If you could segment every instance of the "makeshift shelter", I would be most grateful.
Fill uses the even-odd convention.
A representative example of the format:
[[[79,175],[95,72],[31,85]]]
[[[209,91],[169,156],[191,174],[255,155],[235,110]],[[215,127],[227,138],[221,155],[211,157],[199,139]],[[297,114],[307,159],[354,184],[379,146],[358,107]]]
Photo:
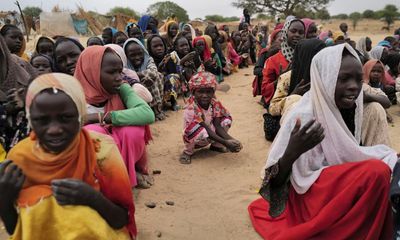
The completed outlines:
[[[58,35],[67,36],[72,36],[77,35],[77,33],[74,27],[74,22],[72,18],[70,13],[66,12],[42,12],[40,15],[40,31],[42,35],[49,36],[54,36]]]

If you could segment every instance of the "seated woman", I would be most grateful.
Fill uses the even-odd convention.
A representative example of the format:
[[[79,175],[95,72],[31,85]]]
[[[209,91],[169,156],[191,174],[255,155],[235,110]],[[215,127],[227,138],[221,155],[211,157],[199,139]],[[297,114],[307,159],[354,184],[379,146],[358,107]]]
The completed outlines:
[[[389,201],[389,189],[391,172],[398,159],[394,150],[384,145],[365,147],[360,146],[363,108],[362,83],[362,67],[356,53],[348,43],[322,49],[314,58],[311,64],[311,89],[288,114],[278,135],[271,148],[265,168],[265,177],[259,193],[264,197],[254,201],[248,208],[253,225],[257,232],[265,239],[391,239],[393,232],[391,208]]]
[[[384,65],[379,60],[373,59],[367,62],[363,67],[363,78],[364,82],[363,86],[364,98],[364,106],[362,130],[362,144],[365,146],[371,146],[381,144],[391,146],[388,131],[388,121],[391,122],[392,120],[391,116],[384,110],[391,106],[391,102],[387,95],[383,91],[383,83],[385,77]]]
[[[54,48],[55,41],[52,38],[44,36],[39,36],[41,37],[38,37],[34,46],[35,51],[34,54],[40,54],[45,55],[52,59],[54,54],[53,52]]]
[[[325,47],[324,42],[318,39],[309,39],[305,40],[301,40],[296,47],[293,55],[292,66],[292,70],[284,73],[279,76],[277,83],[276,90],[271,100],[268,110],[272,116],[284,116],[294,103],[297,103],[301,98],[310,88],[310,68],[313,57],[321,50]]]
[[[227,149],[232,152],[238,152],[243,148],[240,142],[232,137],[227,133],[232,123],[232,118],[228,111],[223,107],[222,103],[217,100],[215,96],[215,92],[217,85],[215,75],[208,72],[200,72],[192,76],[189,83],[192,94],[184,111],[184,128],[183,139],[185,144],[185,148],[180,158],[180,162],[183,164],[191,164],[191,156],[193,155],[196,148],[202,148],[208,146],[211,142],[210,150],[221,152],[227,152]]]
[[[147,50],[144,46],[139,40],[134,38],[129,38],[125,43],[123,47],[128,60],[128,68],[135,71],[138,75],[142,84],[150,91],[153,97],[153,100],[150,104],[153,110],[157,120],[164,120],[166,116],[163,110],[163,91],[164,87],[163,82],[163,76],[158,70],[153,58],[149,54]]]
[[[299,41],[304,38],[305,34],[305,28],[303,23],[300,19],[292,18],[293,19],[287,20],[282,31],[282,35],[283,41],[281,44],[281,50],[276,54],[272,57],[268,58],[263,69],[263,80],[261,86],[261,94],[263,97],[263,103],[266,108],[268,107],[273,96],[275,91],[276,82],[278,78],[281,73],[286,71],[293,58],[294,49]]]
[[[170,103],[171,107],[174,111],[178,111],[179,107],[177,103],[178,94],[182,92],[181,87],[182,78],[180,64],[179,66],[180,61],[179,57],[175,56],[176,52],[172,53],[167,53],[167,45],[162,37],[157,35],[153,35],[148,38],[147,43],[148,51],[150,55],[154,60],[159,72],[163,74],[164,78],[164,90],[163,97],[164,105]],[[185,52],[187,52],[185,55],[189,52],[189,46],[187,40],[182,35],[182,37],[186,44]],[[174,50],[174,43],[172,47],[170,50]]]
[[[198,56],[197,58],[198,62],[202,63],[204,70],[213,74],[218,77],[222,72],[221,63],[221,61],[219,65],[217,59],[212,58],[219,55],[217,54],[212,55],[212,53],[209,44],[206,39],[205,36],[199,36],[194,39],[193,44],[195,50]],[[209,41],[211,38],[208,37]]]
[[[144,15],[139,19],[138,24],[138,25],[143,33],[145,39],[146,39],[152,35],[154,34],[159,35],[158,24],[158,20],[152,16],[148,15]]]
[[[128,23],[125,29],[125,31],[127,34],[129,38],[134,38],[139,39],[142,43],[144,46],[145,44],[143,33],[138,25],[135,23],[129,22],[131,23]]]
[[[107,27],[103,29],[102,36],[103,43],[106,45],[107,44],[111,44],[113,40],[114,36],[117,31],[115,28],[111,27]]]
[[[91,130],[112,136],[120,151],[123,159],[128,170],[130,181],[132,187],[139,185],[138,187],[148,188],[151,181],[147,178],[148,172],[147,166],[146,145],[151,138],[150,129],[147,125],[154,122],[154,115],[149,106],[140,98],[135,94],[130,85],[122,81],[123,64],[121,59],[112,49],[101,46],[93,46],[83,51],[78,61],[75,76],[81,83],[85,93],[86,100],[88,104],[88,115],[85,119],[85,129]]]
[[[58,72],[64,73],[72,76],[74,73],[77,61],[81,53],[84,49],[80,42],[72,38],[61,37],[57,39],[54,48],[54,57],[55,67]]]
[[[166,34],[162,35],[162,37],[164,40],[167,46],[166,50],[167,52],[171,52],[173,49],[173,42],[175,37],[177,36],[179,28],[178,23],[173,20],[171,20],[165,24],[166,32]]]
[[[192,25],[187,23],[188,24],[184,24],[183,27],[182,31],[184,35],[188,40],[191,48],[193,47],[192,44],[193,41],[196,36],[196,34],[195,30]]]
[[[103,40],[99,37],[95,36],[91,37],[87,40],[87,47],[96,45],[103,46],[104,44]]]
[[[30,63],[37,73],[37,75],[40,75],[53,72],[54,71],[54,67],[52,59],[47,55],[41,54],[36,54],[34,55],[33,55],[30,61]]]
[[[211,65],[216,66],[213,68],[211,68],[209,69],[215,72],[211,72],[216,76],[217,80],[217,83],[220,83],[224,81],[222,70],[222,64],[218,54],[215,51],[213,47],[213,41],[210,36],[206,35],[203,36],[206,41],[206,43],[211,52],[211,56],[213,64]]]
[[[56,73],[43,75],[34,80],[28,89],[26,101],[26,112],[32,128],[32,132],[30,136],[19,143],[10,151],[5,162],[0,165],[0,176],[3,181],[0,185],[1,197],[0,216],[3,221],[7,231],[13,239],[136,239],[136,228],[134,216],[135,210],[128,175],[116,145],[111,138],[101,134],[82,129],[86,114],[86,105],[83,90],[78,81],[71,76],[64,74]]]
[[[238,71],[239,64],[241,63],[241,57],[236,51],[229,40],[228,34],[225,31],[221,30],[219,31],[220,37],[219,41],[221,48],[221,49],[227,62],[227,66],[224,69],[225,72],[229,72],[229,73]]]
[[[28,136],[30,129],[26,118],[24,97],[28,86],[32,79],[36,77],[36,73],[30,64],[13,54],[11,54],[2,36],[0,34],[0,57],[1,67],[0,76],[0,162],[4,159],[7,152],[21,140]]]

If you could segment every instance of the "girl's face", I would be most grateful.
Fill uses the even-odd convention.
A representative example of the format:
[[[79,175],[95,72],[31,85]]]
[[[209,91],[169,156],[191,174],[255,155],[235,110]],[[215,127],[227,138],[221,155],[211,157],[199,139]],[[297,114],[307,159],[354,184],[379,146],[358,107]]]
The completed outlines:
[[[140,67],[144,61],[144,51],[137,43],[133,42],[131,42],[126,48],[125,53],[126,51],[126,55],[131,64],[136,68]]]
[[[65,150],[72,142],[78,133],[80,129],[79,114],[76,106],[73,101],[68,95],[61,91],[56,94],[51,91],[45,91],[37,95],[33,100],[30,108],[32,129],[34,130],[41,146],[47,150],[54,153],[59,153]]]
[[[317,33],[317,27],[315,23],[313,23],[309,26],[308,31],[306,37],[308,39],[312,39],[317,37],[318,36]]]
[[[43,38],[44,39],[40,40],[37,46],[38,53],[41,54],[46,55],[51,58],[53,57],[53,53],[54,43],[47,39]]]
[[[151,42],[150,45],[151,50],[155,57],[160,58],[164,57],[165,53],[166,50],[163,42],[161,38],[159,37],[154,37]]]
[[[288,44],[293,48],[295,47],[300,40],[304,38],[305,33],[304,32],[304,25],[299,21],[293,21],[288,30]]]
[[[18,54],[21,50],[23,42],[23,35],[21,31],[19,29],[11,28],[6,33],[4,37],[5,41],[10,52],[14,54]]]
[[[277,33],[277,34],[274,41],[273,41],[272,45],[280,45],[283,41],[282,36],[282,32],[281,32]]]
[[[177,42],[176,50],[179,56],[183,56],[182,57],[188,54],[190,49],[189,44],[189,43],[186,38],[180,38]]]
[[[205,49],[205,42],[202,40],[198,40],[200,41],[197,41],[194,47],[198,50],[199,53],[203,53]]]
[[[345,55],[342,59],[341,65],[338,76],[335,92],[335,100],[336,106],[340,109],[350,109],[355,107],[355,102],[361,91],[362,87],[362,80],[363,76],[361,63],[357,59],[351,55]]]
[[[141,30],[137,27],[133,27],[129,29],[129,33],[128,34],[130,38],[133,38],[142,39],[143,37]]]
[[[188,41],[190,44],[193,40],[191,32],[184,32],[184,36]]]
[[[170,25],[168,31],[168,35],[173,38],[174,37],[177,35],[179,26],[177,25],[179,24],[174,23]]]
[[[123,46],[125,42],[128,38],[124,35],[120,34],[122,35],[120,35],[115,38],[115,44],[119,45],[119,46],[123,47]]]
[[[66,41],[59,43],[55,50],[55,60],[57,64],[59,70],[63,73],[70,74],[68,75],[73,75],[74,73],[77,61],[81,53],[81,51],[77,45],[70,41]]]
[[[370,83],[373,84],[377,84],[381,82],[383,80],[381,79],[384,73],[384,71],[383,67],[380,63],[376,63],[371,70],[369,78],[370,78]]]
[[[147,29],[147,30],[151,30],[157,28],[158,22],[157,24],[157,20],[153,17],[151,17],[148,24]]]
[[[104,44],[110,44],[112,43],[113,33],[112,35],[112,30],[108,28],[106,29],[104,29],[102,35],[102,37]]]
[[[209,108],[210,104],[215,92],[213,88],[201,88],[194,91],[194,96],[196,101],[200,106],[201,107],[206,110]]]
[[[366,40],[366,49],[368,52],[371,51],[372,47],[372,43],[371,39],[367,37]]]
[[[219,34],[215,27],[211,29],[213,30],[210,32],[210,36],[213,41],[217,41]]]
[[[122,83],[122,78],[121,73],[122,75],[123,66],[122,61],[116,53],[110,51],[106,51],[103,57],[101,67],[100,77],[100,81],[104,89],[110,94],[117,94],[119,93],[119,89]]]
[[[42,56],[38,56],[33,59],[32,63],[33,69],[34,67],[39,76],[40,75],[47,73],[51,73],[52,71],[51,66],[51,62],[50,64],[49,60]]]
[[[100,39],[96,38],[90,38],[87,43],[88,48],[90,46],[98,45],[101,46],[103,45]]]

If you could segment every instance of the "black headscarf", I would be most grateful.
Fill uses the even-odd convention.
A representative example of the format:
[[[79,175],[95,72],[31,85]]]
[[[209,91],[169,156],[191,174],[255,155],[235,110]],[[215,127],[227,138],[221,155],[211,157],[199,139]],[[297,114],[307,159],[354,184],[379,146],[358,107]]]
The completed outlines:
[[[62,37],[57,38],[57,39],[54,45],[53,57],[54,61],[54,65],[57,70],[58,68],[56,58],[56,51],[57,46],[63,42],[65,42],[69,41],[75,44],[81,51],[81,52],[85,49],[81,43],[77,40],[73,38],[67,37],[62,36]]]
[[[167,53],[167,45],[164,39],[160,36],[156,34],[152,34],[147,40],[147,49],[149,53],[149,54],[154,60],[156,64],[156,66],[160,66],[159,65]],[[162,57],[160,58],[157,57],[152,51],[151,46],[151,42],[156,38],[160,38],[164,46],[164,53]]]
[[[326,46],[324,42],[318,39],[302,39],[296,46],[294,53],[292,64],[292,70],[290,84],[288,93],[290,94],[300,82],[303,78],[306,82],[306,83],[310,82],[310,70],[311,62],[314,56],[321,50]]]

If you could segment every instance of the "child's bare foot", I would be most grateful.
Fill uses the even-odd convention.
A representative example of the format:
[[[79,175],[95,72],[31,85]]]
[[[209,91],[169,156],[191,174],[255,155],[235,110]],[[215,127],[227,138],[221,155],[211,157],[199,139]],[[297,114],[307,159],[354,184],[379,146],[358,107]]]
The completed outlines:
[[[184,151],[181,155],[179,160],[181,164],[190,164],[191,162],[191,156],[187,154],[186,154]]]
[[[227,153],[228,151],[228,149],[224,147],[219,147],[212,145],[211,145],[209,149],[212,151],[214,151],[222,153]]]

